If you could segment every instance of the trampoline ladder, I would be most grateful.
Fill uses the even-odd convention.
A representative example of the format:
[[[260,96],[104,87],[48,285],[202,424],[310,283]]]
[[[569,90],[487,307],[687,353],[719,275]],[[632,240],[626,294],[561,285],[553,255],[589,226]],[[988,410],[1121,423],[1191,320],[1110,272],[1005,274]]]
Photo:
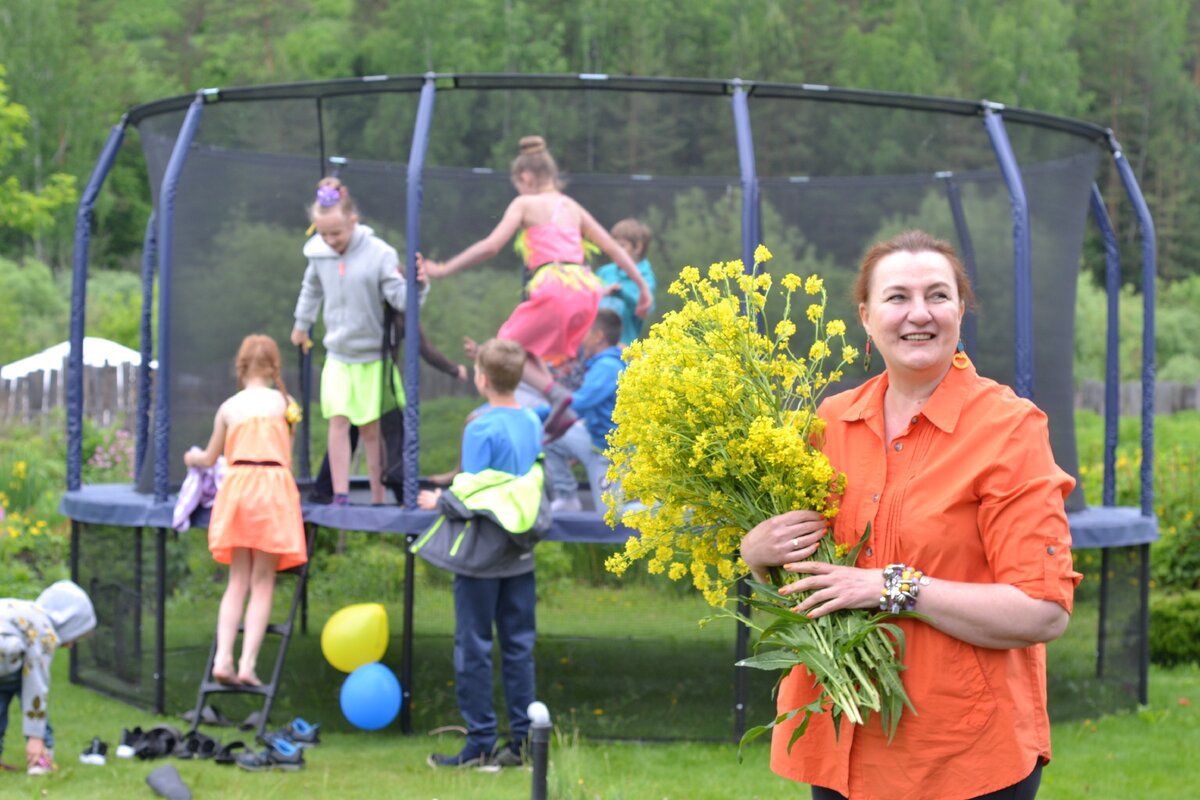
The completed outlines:
[[[260,686],[219,683],[213,679],[212,674],[216,645],[215,633],[198,693],[191,730],[196,731],[201,724],[202,712],[211,694],[247,694],[263,696],[263,702],[254,731],[256,738],[262,739],[279,686],[283,667],[296,619],[297,609],[301,610],[301,630],[307,631],[307,582],[309,562],[278,573],[295,575],[293,594],[286,621],[281,624],[269,624],[266,630],[266,636],[280,636],[279,644],[270,678]],[[307,550],[311,558],[316,525],[307,525]],[[243,634],[245,626],[239,625],[238,632]]]

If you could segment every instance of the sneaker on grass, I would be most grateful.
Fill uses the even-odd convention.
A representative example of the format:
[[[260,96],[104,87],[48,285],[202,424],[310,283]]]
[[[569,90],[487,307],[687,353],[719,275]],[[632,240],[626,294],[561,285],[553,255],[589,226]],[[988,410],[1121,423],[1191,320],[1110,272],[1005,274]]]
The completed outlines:
[[[109,746],[98,737],[94,737],[89,745],[80,755],[80,762],[84,764],[100,766],[106,765],[106,757]]]
[[[427,759],[427,764],[433,768],[448,767],[460,768],[465,767],[483,767],[487,762],[488,751],[475,745],[468,744],[457,754],[453,755],[431,754]]]

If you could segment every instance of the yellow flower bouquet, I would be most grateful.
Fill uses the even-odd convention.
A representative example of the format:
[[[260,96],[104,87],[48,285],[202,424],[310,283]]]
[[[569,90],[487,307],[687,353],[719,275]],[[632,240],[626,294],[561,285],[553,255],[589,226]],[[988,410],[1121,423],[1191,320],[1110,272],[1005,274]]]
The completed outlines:
[[[904,705],[911,707],[900,680],[903,633],[883,619],[888,615],[862,610],[843,610],[813,619],[792,610],[800,598],[779,595],[776,588],[795,578],[774,570],[770,585],[750,581],[755,619],[731,609],[737,580],[749,571],[738,555],[742,536],[761,521],[790,510],[809,509],[834,518],[846,476],[835,471],[819,446],[825,425],[815,412],[822,393],[859,354],[846,340],[843,320],[825,320],[826,294],[821,277],[783,276],[784,316],[771,327],[766,312],[773,276],[760,268],[772,255],[760,244],[750,273],[740,261],[712,264],[704,278],[696,267],[685,267],[669,290],[685,302],[627,349],[613,417],[616,427],[609,440],[609,524],[620,522],[640,532],[605,563],[617,575],[644,558],[649,572],[679,580],[688,577],[709,603],[759,632],[753,655],[738,665],[787,673],[798,664],[806,667],[822,690],[818,700],[745,733],[743,744],[798,714],[805,714],[791,741],[802,735],[812,714],[826,712],[862,725],[874,710],[892,735]],[[801,289],[811,300],[804,313],[814,336],[802,357],[792,353],[798,327],[790,320],[794,298]],[[852,549],[824,537],[813,560],[852,565],[869,533]]]

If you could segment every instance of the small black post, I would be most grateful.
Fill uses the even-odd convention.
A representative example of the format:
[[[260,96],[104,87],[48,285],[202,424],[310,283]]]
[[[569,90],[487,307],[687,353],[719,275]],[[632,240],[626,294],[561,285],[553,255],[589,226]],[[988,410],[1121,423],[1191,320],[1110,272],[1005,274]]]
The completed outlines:
[[[401,731],[406,734],[412,734],[411,701],[413,694],[413,634],[415,591],[415,563],[416,557],[411,551],[411,546],[417,537],[411,533],[405,535],[405,577],[403,595],[403,619],[401,669],[401,678],[402,704],[400,714]]]
[[[530,731],[530,752],[532,763],[532,783],[531,796],[532,800],[546,800],[547,794],[548,760],[550,740],[552,728],[548,710],[544,703],[536,701],[529,706],[528,714],[531,722]]]

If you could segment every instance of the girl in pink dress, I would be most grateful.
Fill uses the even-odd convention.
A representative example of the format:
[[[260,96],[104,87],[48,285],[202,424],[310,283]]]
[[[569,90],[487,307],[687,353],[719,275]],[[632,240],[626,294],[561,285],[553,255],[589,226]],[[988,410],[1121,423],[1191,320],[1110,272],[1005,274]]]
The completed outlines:
[[[491,234],[443,263],[417,255],[419,267],[429,278],[441,278],[493,258],[519,230],[523,233],[526,265],[531,274],[527,285],[528,299],[519,304],[496,335],[521,343],[527,353],[524,380],[561,406],[570,399],[565,390],[554,383],[545,361],[574,358],[583,338],[591,326],[602,294],[601,284],[585,264],[584,239],[597,244],[635,283],[641,293],[636,313],[643,318],[651,305],[651,292],[631,258],[585,208],[559,190],[558,169],[541,136],[522,137],[519,154],[511,166],[512,182],[518,193]]]

